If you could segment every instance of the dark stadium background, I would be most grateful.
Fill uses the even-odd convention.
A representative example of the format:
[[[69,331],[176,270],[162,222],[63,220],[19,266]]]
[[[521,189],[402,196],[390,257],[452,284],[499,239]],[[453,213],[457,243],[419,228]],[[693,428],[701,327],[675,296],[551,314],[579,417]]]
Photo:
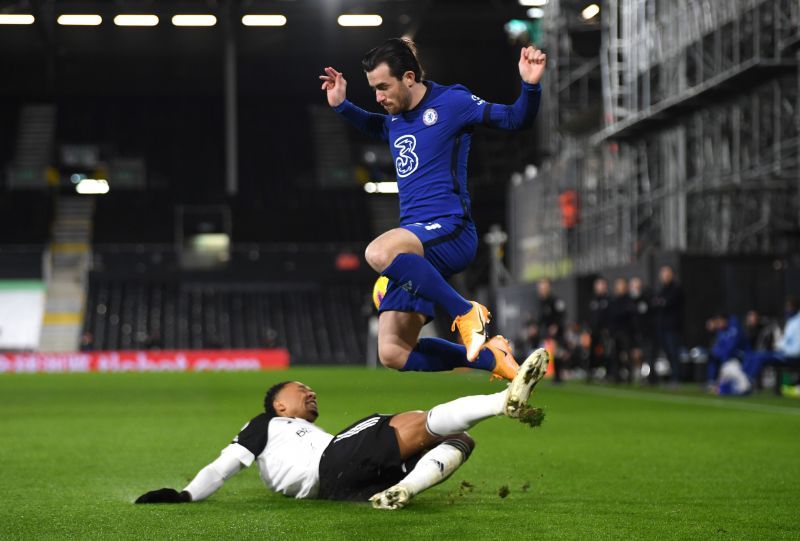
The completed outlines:
[[[340,68],[348,80],[348,98],[372,110],[377,108],[358,64],[364,51],[388,37],[410,33],[418,43],[429,78],[445,84],[461,83],[489,101],[511,103],[518,93],[517,54],[526,37],[512,36],[505,26],[512,18],[532,22],[517,1],[254,1],[228,2],[28,0],[0,2],[0,13],[31,12],[38,18],[34,25],[0,27],[0,279],[47,281],[56,262],[86,257],[85,306],[47,307],[43,330],[72,325],[78,332],[41,341],[42,351],[91,350],[288,348],[293,363],[363,363],[369,354],[367,330],[373,274],[362,259],[366,243],[397,220],[394,196],[365,193],[363,181],[393,180],[385,150],[345,125],[328,110],[316,77],[325,65]],[[796,36],[780,16],[797,17],[797,8],[786,1],[766,2],[747,17],[751,28],[774,29],[774,40],[756,42],[756,62],[736,71],[750,59],[745,25],[709,31],[723,49],[712,60],[734,74],[694,95],[688,91],[678,106],[640,119],[630,127],[605,133],[602,23],[579,18],[585,2],[552,1],[538,27],[528,27],[550,56],[542,108],[535,129],[519,134],[476,129],[469,167],[474,214],[482,236],[495,223],[511,235],[503,250],[491,250],[483,242],[475,265],[454,281],[462,292],[493,304],[498,331],[519,339],[526,314],[533,310],[534,279],[551,276],[573,322],[585,319],[592,278],[641,275],[652,287],[660,264],[673,264],[686,293],[684,332],[687,346],[706,343],[704,321],[716,310],[742,312],[752,307],[779,319],[785,295],[799,291]],[[775,102],[762,100],[764,129],[779,133],[780,156],[758,161],[759,141],[740,143],[765,172],[746,186],[713,185],[733,200],[728,221],[720,220],[723,196],[708,191],[705,206],[696,206],[689,191],[683,239],[673,243],[663,220],[641,218],[632,226],[636,239],[628,243],[631,227],[603,222],[633,196],[614,179],[627,148],[654,141],[665,131],[720,102],[745,109],[744,99],[765,89]],[[90,202],[91,233],[82,250],[60,235],[58,216],[76,199]],[[227,261],[194,260],[187,247],[192,234],[230,231],[231,245]],[[226,154],[226,86],[234,82],[236,102],[236,182],[232,187]],[[583,220],[573,232],[562,226],[556,194],[578,189]],[[75,196],[72,175],[91,176],[107,172],[111,193],[97,196]],[[219,18],[213,28],[176,28],[168,22],[172,13],[211,12]],[[162,20],[155,28],[120,28],[111,22],[116,13],[156,13]],[[344,13],[377,12],[384,17],[378,28],[340,28],[335,16]],[[239,23],[241,14],[284,13],[290,22],[281,28],[246,28]],[[100,13],[104,19],[100,27],[63,27],[54,23],[58,13]],[[65,163],[65,144],[92,148],[99,164],[91,167]],[[44,118],[45,149],[27,163],[32,126]],[[724,245],[711,242],[726,235],[704,236],[703,216],[736,239]],[[235,76],[226,80],[226,47],[234,44]],[[749,194],[772,198],[770,205],[747,206]],[[592,167],[600,179],[598,189],[582,181]],[[660,74],[652,74],[654,87],[667,77],[667,60]],[[741,53],[725,65],[726,44]],[[653,203],[653,217],[672,208]],[[32,114],[29,107],[43,105],[47,111]],[[368,151],[376,155],[374,165],[363,158]]]

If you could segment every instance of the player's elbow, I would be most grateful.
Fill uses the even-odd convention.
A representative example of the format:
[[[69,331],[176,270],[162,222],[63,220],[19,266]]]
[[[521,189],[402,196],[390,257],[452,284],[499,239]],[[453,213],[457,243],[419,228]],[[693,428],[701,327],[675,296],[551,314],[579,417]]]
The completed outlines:
[[[510,127],[509,129],[518,131],[530,129],[534,123],[535,115],[528,115],[521,117],[515,116],[510,118],[508,122]]]
[[[506,118],[505,125],[508,130],[512,130],[514,131],[522,129],[525,123],[524,118],[520,118],[519,116],[515,115],[510,111]]]
[[[515,129],[520,130],[526,130],[531,129],[534,123],[534,117],[529,117],[531,118],[526,118],[522,121],[518,123],[518,127]]]
[[[530,128],[533,123],[533,119],[527,119],[525,118],[521,119],[511,114],[507,114],[502,120],[490,123],[490,126],[499,129],[509,131],[515,131],[524,130]]]

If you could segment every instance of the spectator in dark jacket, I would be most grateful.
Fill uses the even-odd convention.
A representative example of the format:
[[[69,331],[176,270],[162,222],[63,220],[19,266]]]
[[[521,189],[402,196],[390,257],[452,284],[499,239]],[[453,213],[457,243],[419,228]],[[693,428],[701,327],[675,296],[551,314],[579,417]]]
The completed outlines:
[[[665,265],[659,269],[659,279],[660,285],[652,300],[654,315],[655,330],[659,345],[666,355],[671,367],[671,381],[674,386],[678,383],[680,367],[680,351],[682,346],[683,304],[682,288],[675,280],[675,274],[672,267]]]
[[[591,378],[592,369],[599,366],[608,368],[607,358],[609,351],[610,336],[609,331],[609,308],[608,283],[605,278],[597,277],[593,284],[593,295],[589,304],[589,328],[591,336],[591,345],[589,353],[589,365],[587,371],[587,378]]]
[[[552,294],[551,285],[550,281],[546,279],[542,279],[537,284],[537,299],[538,303],[537,310],[538,319],[540,327],[540,336],[547,337],[561,338],[563,334],[563,330],[565,310],[565,304],[563,301]]]
[[[632,319],[631,362],[634,374],[641,374],[641,368],[644,361],[648,363],[650,368],[648,375],[651,382],[655,382],[655,372],[652,361],[654,341],[651,302],[651,297],[649,292],[645,290],[643,282],[640,277],[634,276],[629,281],[629,293],[635,309]]]
[[[631,347],[632,333],[632,320],[635,310],[635,305],[629,294],[627,279],[619,278],[614,281],[614,295],[609,302],[609,328],[612,346],[609,358],[609,365],[610,377],[618,382],[621,380],[620,367],[629,365],[629,351]]]
[[[748,342],[753,350],[768,350],[773,349],[775,342],[775,336],[780,334],[780,327],[779,323],[765,318],[755,309],[751,309],[746,314],[744,324],[744,330],[747,336]]]
[[[551,353],[554,363],[554,382],[561,382],[564,357],[564,327],[565,305],[564,301],[553,295],[550,281],[542,278],[537,284],[537,312],[539,327],[539,337],[543,344]]]

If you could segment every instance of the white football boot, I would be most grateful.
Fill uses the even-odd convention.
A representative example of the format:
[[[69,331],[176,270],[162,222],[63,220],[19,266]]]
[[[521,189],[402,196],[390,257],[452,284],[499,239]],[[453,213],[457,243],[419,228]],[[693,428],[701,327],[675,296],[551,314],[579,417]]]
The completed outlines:
[[[520,408],[527,403],[530,396],[539,380],[545,375],[549,361],[549,354],[543,347],[532,352],[525,361],[520,366],[519,370],[514,378],[509,385],[508,388],[503,410],[504,414],[509,417],[518,418],[520,414]]]
[[[402,508],[409,502],[412,496],[408,489],[404,486],[400,485],[395,485],[381,492],[374,495],[369,499],[374,509],[383,509],[394,510]]]

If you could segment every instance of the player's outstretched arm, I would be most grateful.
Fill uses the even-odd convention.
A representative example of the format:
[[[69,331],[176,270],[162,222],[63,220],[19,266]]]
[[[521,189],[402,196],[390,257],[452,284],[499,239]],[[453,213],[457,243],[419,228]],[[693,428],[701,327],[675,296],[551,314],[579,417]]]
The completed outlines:
[[[200,470],[193,480],[180,492],[171,488],[164,488],[148,492],[136,499],[135,503],[139,504],[152,503],[186,503],[203,500],[221,488],[225,481],[230,478],[243,468],[242,463],[234,456],[224,453],[220,457]]]
[[[540,50],[532,46],[520,49],[519,70],[522,81],[522,88],[518,98],[512,105],[494,104],[486,103],[486,109],[480,121],[490,127],[508,130],[516,130],[530,128],[538,112],[541,95],[541,88],[540,83],[546,64],[546,55]]]
[[[342,74],[330,66],[323,69],[326,74],[318,76],[322,82],[321,89],[326,91],[328,104],[358,129],[370,136],[383,140],[387,139],[384,122],[384,115],[368,112],[356,106],[346,99],[346,89],[347,83]]]

